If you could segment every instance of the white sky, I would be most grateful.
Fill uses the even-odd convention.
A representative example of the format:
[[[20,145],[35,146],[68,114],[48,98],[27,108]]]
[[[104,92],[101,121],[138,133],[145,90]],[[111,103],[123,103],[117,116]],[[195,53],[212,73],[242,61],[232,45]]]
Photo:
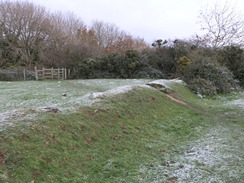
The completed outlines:
[[[148,43],[152,43],[155,39],[174,39],[179,38],[181,39],[188,38],[200,32],[200,27],[197,23],[197,19],[200,9],[207,5],[207,2],[213,2],[213,0],[31,0],[33,3],[42,5],[53,12],[55,11],[72,12],[83,20],[85,24],[89,26],[93,20],[99,20],[117,25],[120,29],[126,31],[134,36],[138,36],[145,39]],[[235,6],[240,11],[244,14],[244,0],[229,0],[229,2]],[[217,0],[221,3],[225,3],[225,0]]]

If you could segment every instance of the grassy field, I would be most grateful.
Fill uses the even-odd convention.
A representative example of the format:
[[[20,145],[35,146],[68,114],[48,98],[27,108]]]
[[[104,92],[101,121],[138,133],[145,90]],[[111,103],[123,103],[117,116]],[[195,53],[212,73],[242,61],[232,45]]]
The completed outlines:
[[[87,105],[84,96],[89,93],[93,92],[102,92],[119,87],[126,86],[132,86],[146,83],[151,80],[135,80],[131,79],[125,80],[119,80],[112,79],[108,80],[104,79],[105,80],[77,80],[55,81],[41,81],[11,82],[0,82],[0,113],[5,112],[12,110],[21,109],[19,110],[26,109],[35,108],[49,106],[56,106],[60,107],[67,108],[71,107],[72,103],[70,102],[75,101],[82,100],[81,103],[83,102],[83,105]],[[65,93],[68,95],[65,97],[61,96]]]
[[[2,100],[21,103],[19,110],[25,109],[25,113],[35,113],[35,117],[23,118],[18,121],[18,125],[5,126],[0,133],[0,182],[20,183],[25,182],[41,182],[45,183],[68,182],[106,183],[123,182],[164,182],[168,183],[181,182],[243,182],[244,178],[244,139],[243,135],[244,123],[243,108],[237,105],[232,105],[233,101],[243,100],[243,92],[234,93],[230,95],[221,96],[205,99],[201,99],[189,91],[184,85],[178,84],[171,85],[175,91],[172,96],[187,103],[187,105],[180,104],[170,99],[163,93],[150,87],[135,86],[139,84],[145,84],[148,80],[90,80],[86,81],[40,82],[41,88],[35,83],[21,82],[7,83],[1,82],[1,90],[4,94],[0,105],[4,106]],[[50,113],[36,109],[52,105],[61,109],[59,113]],[[101,96],[94,102],[87,102],[87,98],[83,100],[87,94]],[[3,114],[16,108],[8,105],[5,109],[0,109]],[[135,87],[127,92],[122,92],[129,83]],[[117,95],[112,95],[105,97],[104,93],[93,93],[107,91],[106,96],[117,91]],[[22,88],[22,92],[14,93],[16,87]],[[115,90],[110,90],[118,86],[123,88]],[[4,118],[4,122],[8,121],[8,118]],[[67,93],[65,98],[61,95]],[[64,101],[59,103],[61,97]]]
[[[55,81],[43,81],[11,82],[0,82],[0,131],[4,129],[9,126],[16,126],[21,119],[32,119],[36,115],[35,111],[37,112],[41,110],[46,107],[57,108],[63,112],[67,112],[74,111],[78,108],[82,106],[88,106],[100,99],[91,94],[101,95],[101,92],[111,91],[119,93],[131,88],[125,88],[125,86],[133,87],[133,86],[147,83],[147,82],[151,80],[112,80],[114,79],[109,80],[103,79],[105,80],[77,80]],[[118,90],[113,91],[116,87]],[[109,92],[107,92],[108,96]]]

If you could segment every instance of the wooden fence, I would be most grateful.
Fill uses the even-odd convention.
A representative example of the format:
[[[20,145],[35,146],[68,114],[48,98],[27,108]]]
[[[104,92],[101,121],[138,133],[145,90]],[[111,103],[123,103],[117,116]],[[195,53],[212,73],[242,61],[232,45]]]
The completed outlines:
[[[67,69],[65,68],[63,68],[59,69],[61,68],[55,69],[51,68],[51,69],[42,68],[41,70],[38,70],[36,66],[35,68],[35,72],[36,80],[66,80],[67,78]]]

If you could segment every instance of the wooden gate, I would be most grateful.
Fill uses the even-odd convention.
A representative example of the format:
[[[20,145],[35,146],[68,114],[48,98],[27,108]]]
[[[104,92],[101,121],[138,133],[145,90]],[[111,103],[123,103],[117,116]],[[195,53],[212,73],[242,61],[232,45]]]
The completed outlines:
[[[61,68],[55,69],[51,68],[51,69],[42,68],[41,70],[38,70],[36,66],[35,68],[35,72],[36,80],[66,80],[67,78],[67,69],[65,68],[63,68],[59,69]]]

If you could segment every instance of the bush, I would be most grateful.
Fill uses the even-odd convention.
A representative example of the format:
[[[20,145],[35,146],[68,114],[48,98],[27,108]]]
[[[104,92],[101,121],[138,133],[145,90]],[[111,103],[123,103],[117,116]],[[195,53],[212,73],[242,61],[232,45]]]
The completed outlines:
[[[142,68],[132,75],[133,78],[150,78],[159,79],[164,78],[164,76],[162,72],[156,69],[149,66],[148,67],[144,67]]]
[[[203,95],[212,95],[218,93],[228,93],[237,87],[237,82],[233,79],[233,75],[232,74],[227,68],[216,63],[212,61],[206,60],[199,60],[201,61],[194,62],[191,64],[184,74],[184,78],[183,79],[194,92],[199,93]]]
[[[126,79],[132,77],[133,73],[142,67],[141,59],[139,53],[136,51],[130,50],[123,54],[115,53],[111,53],[105,56],[100,58],[96,58],[96,63],[95,68],[100,77],[108,77],[115,78],[113,77]]]
[[[213,95],[217,93],[217,89],[213,82],[210,81],[202,78],[195,78],[191,80],[188,83],[189,88],[195,92],[195,93],[203,95]]]
[[[171,78],[175,77],[176,72],[177,68],[177,63],[175,57],[175,49],[170,47],[162,47],[162,48],[155,50],[150,50],[146,53],[148,57],[147,59],[150,66],[162,72],[166,78]]]
[[[244,86],[244,50],[237,46],[228,46],[218,51],[218,62],[230,69],[234,75],[234,77],[240,81],[240,85],[243,86]]]
[[[110,53],[110,54],[92,59],[91,58],[81,59],[76,68],[75,74],[77,78],[85,78],[89,79],[96,78],[120,78],[124,79],[133,78],[162,78],[163,74],[160,71],[149,66],[146,55],[137,51],[133,50],[128,50],[124,53]]]
[[[78,65],[77,66],[78,72],[76,74],[77,78],[83,78],[88,79],[93,78],[93,76],[95,73],[95,68],[96,60],[95,60],[91,58],[85,58],[87,59],[82,59]]]
[[[178,69],[178,74],[181,75],[183,74],[191,63],[191,60],[185,56],[182,57],[181,56],[177,62],[178,64],[177,71]]]

